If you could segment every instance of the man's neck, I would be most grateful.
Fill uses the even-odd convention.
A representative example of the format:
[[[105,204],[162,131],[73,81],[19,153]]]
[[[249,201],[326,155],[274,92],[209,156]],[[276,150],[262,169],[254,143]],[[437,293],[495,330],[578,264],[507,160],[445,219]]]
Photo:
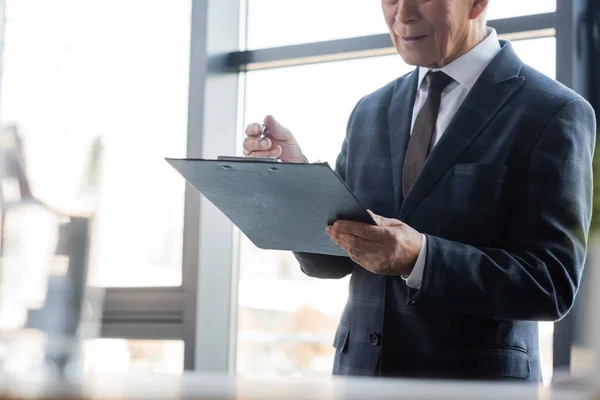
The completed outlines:
[[[485,39],[489,33],[487,28],[485,25],[481,25],[479,21],[470,23],[469,30],[462,41],[456,47],[456,49],[451,56],[443,60],[436,65],[429,68],[442,68],[470,51]]]

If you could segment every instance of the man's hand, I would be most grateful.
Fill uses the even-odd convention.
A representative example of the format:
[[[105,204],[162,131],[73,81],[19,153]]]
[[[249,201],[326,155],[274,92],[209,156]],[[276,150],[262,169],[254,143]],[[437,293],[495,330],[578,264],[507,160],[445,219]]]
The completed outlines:
[[[244,152],[244,156],[251,157],[274,157],[286,162],[301,163],[307,162],[301,150],[291,131],[283,126],[270,115],[264,118],[264,122],[267,132],[264,138],[261,135],[262,127],[260,123],[251,123],[246,129],[246,137],[243,144]]]
[[[406,276],[410,274],[419,255],[422,243],[422,235],[411,227],[395,219],[388,219],[369,212],[376,222],[377,226],[362,223],[347,221],[336,221],[333,226],[327,226],[326,231],[334,242],[347,251],[352,260],[366,269],[376,274],[400,276]]]

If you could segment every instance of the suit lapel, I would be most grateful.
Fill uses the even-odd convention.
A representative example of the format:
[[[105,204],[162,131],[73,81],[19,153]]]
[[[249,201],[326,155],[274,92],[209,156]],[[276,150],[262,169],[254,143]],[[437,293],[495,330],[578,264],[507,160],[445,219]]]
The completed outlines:
[[[405,220],[423,198],[442,176],[455,162],[460,155],[482,132],[486,126],[522,84],[523,78],[518,76],[522,64],[509,42],[505,42],[500,52],[482,74],[459,109],[440,140],[431,153],[414,185],[403,202],[399,215],[400,220]],[[398,171],[402,172],[402,165]]]
[[[410,136],[411,123],[414,105],[416,97],[419,72],[418,67],[405,79],[401,80],[392,97],[388,113],[389,128],[390,136],[390,152],[393,180],[393,185],[395,201],[395,206],[394,215],[398,215],[403,198],[402,189],[402,171],[407,147]]]

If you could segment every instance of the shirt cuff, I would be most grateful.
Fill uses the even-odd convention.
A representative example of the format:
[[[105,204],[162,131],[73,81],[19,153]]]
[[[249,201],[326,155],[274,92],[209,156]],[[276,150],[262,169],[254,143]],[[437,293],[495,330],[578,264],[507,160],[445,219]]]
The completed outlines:
[[[424,271],[427,252],[427,242],[426,235],[422,234],[423,239],[421,248],[419,254],[412,271],[406,279],[406,285],[411,288],[416,289],[420,289],[422,283]]]

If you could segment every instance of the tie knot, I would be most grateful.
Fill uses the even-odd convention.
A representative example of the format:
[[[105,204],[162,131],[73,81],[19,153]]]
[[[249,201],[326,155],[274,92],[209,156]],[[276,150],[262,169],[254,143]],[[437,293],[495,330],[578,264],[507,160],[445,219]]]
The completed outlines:
[[[428,85],[429,90],[434,91],[440,93],[454,80],[445,73],[441,71],[437,71],[435,72],[431,72],[427,75]]]

